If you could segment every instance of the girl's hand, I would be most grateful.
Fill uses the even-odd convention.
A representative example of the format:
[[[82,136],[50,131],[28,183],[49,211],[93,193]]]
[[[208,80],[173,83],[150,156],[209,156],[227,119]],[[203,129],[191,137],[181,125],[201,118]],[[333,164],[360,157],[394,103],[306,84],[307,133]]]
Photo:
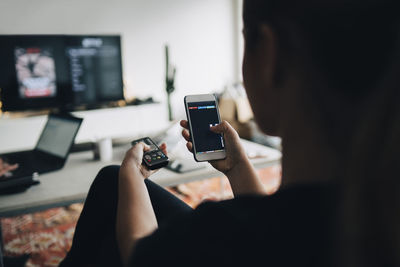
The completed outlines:
[[[226,121],[222,121],[221,123],[217,125],[209,128],[212,132],[223,134],[226,152],[226,157],[225,159],[209,161],[212,166],[216,169],[222,172],[228,176],[228,173],[232,171],[235,167],[239,166],[248,160],[247,156],[243,147],[240,141],[239,135],[233,127]],[[182,135],[188,143],[186,145],[189,151],[193,152],[193,145],[189,132],[189,128],[187,120],[183,120],[179,123],[183,128]]]
[[[136,144],[126,152],[125,157],[121,165],[121,167],[122,171],[127,170],[133,170],[130,168],[137,168],[143,176],[143,178],[147,178],[151,175],[157,171],[158,170],[149,170],[146,166],[142,164],[143,156],[144,152],[150,150],[150,147],[142,142]],[[166,145],[164,142],[160,147],[160,148],[166,156],[167,154]]]

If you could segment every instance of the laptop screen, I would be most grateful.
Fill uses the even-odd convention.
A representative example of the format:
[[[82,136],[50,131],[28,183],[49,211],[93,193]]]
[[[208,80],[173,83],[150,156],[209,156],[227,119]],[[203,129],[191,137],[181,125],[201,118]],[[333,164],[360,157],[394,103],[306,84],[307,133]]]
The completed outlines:
[[[79,129],[81,121],[80,119],[58,117],[56,116],[49,116],[48,121],[41,135],[37,144],[36,149],[37,150],[61,157],[61,158],[65,158],[68,154],[73,141],[74,141],[76,134]]]

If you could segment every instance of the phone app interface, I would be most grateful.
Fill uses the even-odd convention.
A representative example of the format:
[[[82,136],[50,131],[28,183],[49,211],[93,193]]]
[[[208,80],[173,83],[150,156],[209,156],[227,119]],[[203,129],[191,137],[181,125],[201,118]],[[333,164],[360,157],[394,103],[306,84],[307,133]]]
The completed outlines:
[[[215,101],[205,101],[203,102],[192,102],[188,103],[188,109],[192,127],[192,131],[193,137],[195,144],[195,148],[197,153],[209,153],[223,151],[224,149],[224,145],[222,135],[214,133],[210,129],[210,127],[219,124],[219,120],[217,111],[217,107]]]

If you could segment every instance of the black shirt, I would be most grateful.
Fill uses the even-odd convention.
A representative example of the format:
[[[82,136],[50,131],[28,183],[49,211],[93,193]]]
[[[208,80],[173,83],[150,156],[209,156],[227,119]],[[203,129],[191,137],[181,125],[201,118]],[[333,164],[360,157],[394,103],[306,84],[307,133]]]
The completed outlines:
[[[192,212],[180,216],[159,227],[154,233],[138,242],[132,260],[132,266],[260,266],[318,266],[327,265],[331,233],[330,225],[333,220],[334,202],[334,192],[331,187],[318,185],[300,186],[284,189],[271,196],[266,197],[248,196],[243,196],[230,200],[218,202],[205,202]]]

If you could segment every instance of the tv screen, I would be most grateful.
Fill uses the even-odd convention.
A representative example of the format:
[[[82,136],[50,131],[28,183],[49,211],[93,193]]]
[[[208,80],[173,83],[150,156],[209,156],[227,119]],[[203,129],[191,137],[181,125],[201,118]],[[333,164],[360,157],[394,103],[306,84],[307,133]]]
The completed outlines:
[[[2,110],[7,111],[19,111],[35,109],[56,108],[64,108],[73,109],[78,106],[95,106],[109,102],[123,99],[123,90],[122,69],[120,36],[46,35],[0,35],[0,57],[2,61],[0,68],[0,77],[1,99],[3,103]]]
[[[2,109],[11,111],[16,110],[25,110],[43,108],[56,107],[60,106],[67,91],[69,81],[68,74],[64,59],[63,46],[63,37],[55,35],[35,35],[0,35],[0,56],[1,60],[0,69],[0,77],[1,99],[3,104]]]
[[[122,68],[121,58],[120,39],[118,36],[68,36],[65,41],[65,51],[67,59],[71,82],[70,86],[73,97],[72,105],[94,105],[111,101],[119,100],[123,99],[123,91]]]

